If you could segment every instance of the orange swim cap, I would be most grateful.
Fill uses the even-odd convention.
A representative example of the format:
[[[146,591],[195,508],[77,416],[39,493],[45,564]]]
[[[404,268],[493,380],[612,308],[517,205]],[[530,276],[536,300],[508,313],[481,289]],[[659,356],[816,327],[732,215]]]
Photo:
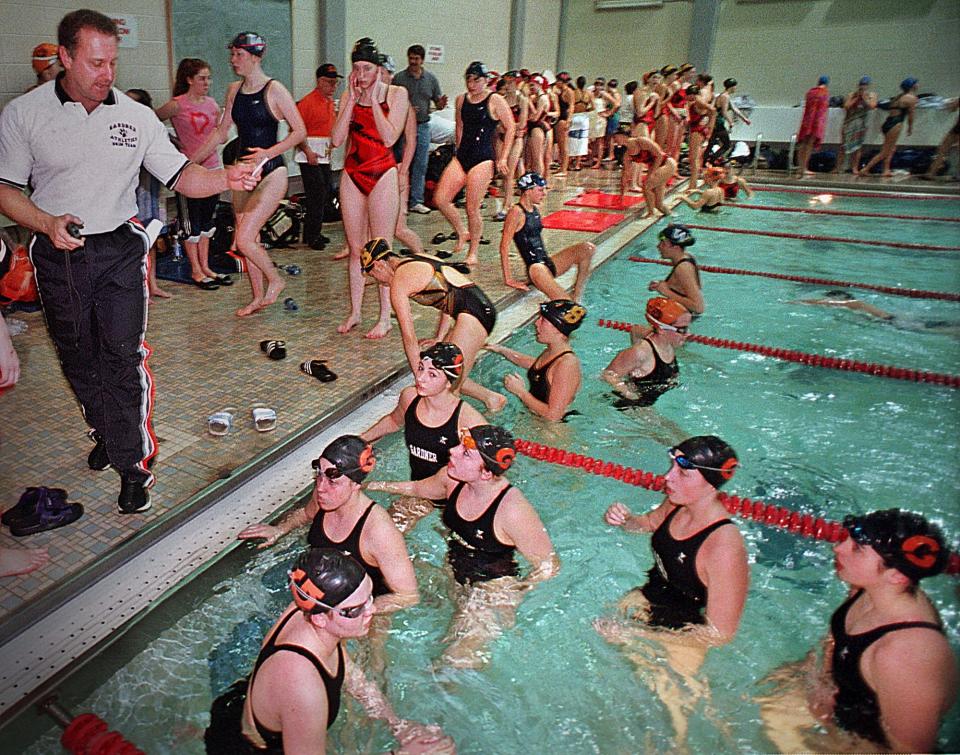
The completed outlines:
[[[647,300],[645,317],[652,325],[661,324],[671,325],[684,314],[689,314],[689,312],[680,302],[664,297],[657,297]]]
[[[35,47],[32,53],[32,66],[36,74],[40,74],[52,65],[58,61],[58,45],[50,43],[41,43]]]

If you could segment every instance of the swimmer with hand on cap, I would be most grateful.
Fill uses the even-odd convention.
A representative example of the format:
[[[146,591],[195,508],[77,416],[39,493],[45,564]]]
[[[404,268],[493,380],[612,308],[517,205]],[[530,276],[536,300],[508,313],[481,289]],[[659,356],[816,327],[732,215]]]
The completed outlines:
[[[942,531],[923,516],[895,508],[847,518],[842,522],[849,536],[834,546],[836,576],[850,586],[849,598],[832,614],[820,664],[812,651],[805,661],[775,671],[767,680],[780,683],[772,695],[759,698],[766,733],[781,750],[843,748],[852,751],[936,752],[938,728],[956,699],[960,675],[940,615],[918,582],[943,572],[950,556]],[[810,738],[818,728],[816,721],[833,725],[819,739],[844,735],[846,739],[815,742]],[[800,715],[806,707],[813,717]]]

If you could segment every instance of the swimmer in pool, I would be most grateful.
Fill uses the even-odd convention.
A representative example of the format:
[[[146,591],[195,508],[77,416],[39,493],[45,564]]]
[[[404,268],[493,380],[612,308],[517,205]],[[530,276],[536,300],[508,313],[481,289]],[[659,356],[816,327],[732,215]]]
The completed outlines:
[[[664,280],[652,280],[648,285],[648,290],[680,303],[695,316],[702,314],[705,308],[697,262],[686,250],[696,242],[688,227],[681,224],[670,224],[658,234],[658,250],[662,258],[670,261],[672,265],[671,272]]]
[[[849,537],[834,545],[836,576],[851,587],[847,600],[833,613],[819,664],[813,650],[805,660],[774,672],[766,681],[777,685],[773,692],[759,699],[767,736],[782,751],[809,750],[923,752],[936,752],[938,727],[956,699],[958,684],[957,661],[946,637],[941,617],[918,582],[942,572],[950,556],[941,530],[919,515],[896,508],[843,519]],[[827,726],[826,735],[818,733],[818,722]],[[837,742],[838,729],[849,736]]]
[[[402,428],[408,455],[411,480],[420,480],[431,476],[447,466],[451,449],[456,446],[461,430],[487,423],[483,416],[471,405],[461,399],[457,392],[462,377],[463,357],[460,347],[450,342],[438,342],[422,352],[415,373],[415,384],[401,390],[398,402],[394,408],[360,436],[371,443]],[[389,510],[399,530],[404,533],[412,529],[421,518],[433,510],[435,501],[413,498],[399,498],[393,502]]]
[[[635,325],[630,334],[631,346],[617,354],[600,375],[625,400],[617,406],[652,406],[661,395],[679,384],[679,368],[674,349],[685,343],[692,318],[688,310],[680,302],[662,297],[649,299],[646,305],[645,316],[653,331]]]
[[[504,376],[504,385],[507,391],[517,396],[527,409],[534,414],[554,422],[563,420],[580,387],[582,379],[580,362],[577,356],[570,347],[570,336],[582,323],[586,315],[586,309],[575,302],[565,299],[558,299],[540,305],[540,315],[535,322],[536,340],[547,348],[535,358],[496,343],[488,343],[485,348],[504,357],[517,366],[527,370],[527,386],[520,374],[514,373]]]
[[[592,242],[576,242],[551,255],[547,253],[542,237],[542,223],[538,205],[543,202],[547,190],[545,178],[535,172],[526,172],[517,182],[521,198],[509,211],[506,216],[500,244],[500,255],[505,285],[525,291],[529,290],[527,284],[514,280],[511,275],[509,255],[510,243],[514,242],[526,267],[528,280],[550,299],[571,299],[577,302],[582,296],[584,287],[589,276],[592,258],[596,248]],[[578,269],[571,296],[556,280],[557,276],[562,275],[574,265]]]
[[[513,436],[500,426],[481,425],[462,432],[459,445],[452,450],[447,467],[430,478],[411,482],[371,482],[367,490],[432,499],[446,499],[441,520],[450,532],[447,557],[455,582],[456,606],[441,663],[458,668],[478,668],[490,660],[488,645],[515,621],[516,611],[524,594],[537,583],[550,579],[558,573],[559,562],[552,543],[536,510],[519,490],[511,485],[504,475],[513,463],[516,454]],[[515,555],[518,551],[533,568],[521,578]]]
[[[420,358],[420,351],[439,341],[446,340],[456,344],[463,353],[463,373],[460,392],[482,401],[491,413],[502,409],[506,402],[505,397],[478,384],[468,378],[478,353],[491,334],[496,321],[496,310],[484,292],[461,272],[462,268],[428,255],[397,255],[384,238],[374,238],[363,248],[361,255],[362,271],[389,288],[391,302],[401,334],[403,345],[411,370],[415,370]],[[410,300],[439,310],[440,316],[435,337],[431,339],[417,339],[410,307]]]
[[[720,182],[724,179],[725,173],[724,169],[716,166],[710,166],[704,172],[704,185],[700,188],[689,191],[679,198],[690,207],[701,212],[716,212],[724,203],[724,191],[720,186]],[[699,195],[696,199],[692,198],[695,195]]]
[[[336,549],[311,548],[300,556],[289,573],[289,586],[293,599],[265,638],[250,677],[236,682],[212,704],[210,725],[205,734],[206,752],[216,755],[278,755],[282,753],[326,753],[327,731],[339,715],[342,687],[362,705],[370,717],[386,721],[404,752],[454,752],[453,742],[436,726],[401,719],[376,684],[368,680],[361,669],[352,662],[344,647],[346,639],[365,637],[375,612],[372,581],[358,562]]]
[[[259,548],[271,546],[288,533],[310,525],[307,541],[311,547],[336,548],[356,558],[371,578],[377,614],[393,612],[417,603],[419,599],[414,571],[403,537],[385,510],[362,493],[361,484],[376,465],[374,450],[366,441],[355,435],[344,435],[332,441],[312,464],[315,480],[312,496],[306,504],[287,513],[276,525],[256,524],[248,526],[237,535],[238,539],[264,539]]]
[[[742,188],[747,198],[753,198],[754,193],[747,181],[740,175],[736,173],[736,164],[731,160],[728,161],[716,162],[716,165],[723,167],[724,171],[724,178],[719,182],[718,186],[722,189],[725,200],[734,201]]]
[[[897,329],[915,332],[934,332],[955,337],[960,335],[960,324],[937,320],[925,321],[916,320],[891,313],[870,304],[861,301],[846,291],[840,290],[831,290],[826,292],[822,298],[816,299],[793,300],[789,303],[833,307],[840,307],[861,313],[888,323]]]
[[[708,695],[706,681],[696,676],[709,648],[729,643],[737,633],[749,586],[749,564],[743,538],[718,497],[718,489],[732,478],[739,462],[733,449],[716,435],[689,438],[670,450],[671,466],[666,476],[666,498],[647,514],[634,514],[620,502],[610,505],[604,517],[606,524],[632,532],[653,532],[651,543],[655,562],[643,587],[632,589],[619,604],[627,620],[598,619],[594,627],[607,641],[627,646],[642,678],[657,691],[670,713],[680,747],[686,738],[687,713],[694,703]],[[663,667],[662,658],[651,658],[650,640],[655,640],[661,652],[666,651],[670,668]],[[677,674],[685,685],[678,685]]]

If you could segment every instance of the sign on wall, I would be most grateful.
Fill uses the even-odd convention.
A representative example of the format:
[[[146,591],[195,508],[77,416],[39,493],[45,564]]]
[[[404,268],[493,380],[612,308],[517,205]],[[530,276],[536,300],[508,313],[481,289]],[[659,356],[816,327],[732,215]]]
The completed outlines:
[[[138,32],[138,25],[136,17],[129,16],[117,17],[112,19],[117,25],[120,42],[119,46],[123,48],[137,48],[139,43]]]
[[[426,48],[426,56],[425,63],[441,64],[444,60],[444,49],[443,45],[428,45]]]

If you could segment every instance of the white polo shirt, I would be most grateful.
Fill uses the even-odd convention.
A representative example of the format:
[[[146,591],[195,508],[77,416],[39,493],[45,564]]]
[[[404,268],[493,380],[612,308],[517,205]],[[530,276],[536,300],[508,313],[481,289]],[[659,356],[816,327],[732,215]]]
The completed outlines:
[[[0,182],[21,189],[32,186],[31,202],[52,215],[73,214],[84,220],[83,233],[90,234],[112,231],[137,214],[136,193],[141,165],[171,190],[190,161],[170,143],[166,129],[150,108],[136,102],[114,87],[104,102],[88,114],[83,106],[69,97],[57,79],[47,83],[11,101],[0,113]]]

